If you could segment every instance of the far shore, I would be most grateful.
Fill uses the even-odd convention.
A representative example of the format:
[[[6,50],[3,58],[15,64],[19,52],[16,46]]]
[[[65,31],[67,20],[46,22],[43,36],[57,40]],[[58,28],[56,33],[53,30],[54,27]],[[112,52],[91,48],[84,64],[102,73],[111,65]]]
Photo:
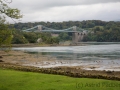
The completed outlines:
[[[100,44],[105,44],[109,43],[113,44],[116,43],[120,43],[120,42],[82,42],[74,43],[74,44],[69,42],[68,44],[67,40],[65,43],[59,44],[50,44],[40,43],[42,44],[38,43],[34,43],[22,44],[12,44],[11,47],[42,47],[55,46],[84,46],[90,44],[97,44],[95,43]]]
[[[55,46],[83,46],[88,44],[83,44],[81,41],[80,43],[74,44],[66,43],[68,44],[64,43],[66,44],[43,44],[35,43],[21,44],[11,44],[11,48],[12,47],[42,47]],[[10,46],[2,46],[5,47],[10,47]]]
[[[35,43],[37,44],[12,44],[12,47],[43,47],[56,46],[83,46],[85,44],[39,44]]]

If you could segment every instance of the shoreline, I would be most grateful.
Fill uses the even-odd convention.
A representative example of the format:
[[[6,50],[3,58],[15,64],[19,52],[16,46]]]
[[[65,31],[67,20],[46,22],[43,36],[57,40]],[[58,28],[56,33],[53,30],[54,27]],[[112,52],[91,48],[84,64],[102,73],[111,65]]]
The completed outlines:
[[[91,68],[92,70],[87,70],[83,68],[87,66],[86,65],[80,66],[63,66],[49,67],[43,68],[45,67],[37,67],[30,65],[32,66],[28,65],[24,65],[26,61],[26,64],[29,60],[32,63],[36,64],[36,63],[38,59],[36,55],[32,55],[21,51],[12,51],[5,53],[7,52],[1,51],[0,52],[0,56],[1,56],[0,60],[4,62],[0,62],[0,67],[4,69],[11,69],[23,71],[37,72],[51,74],[56,74],[69,76],[73,77],[77,77],[81,78],[84,77],[89,78],[93,78],[115,80],[120,80],[120,71],[115,71],[97,70],[93,69],[96,67],[92,67],[88,66],[89,68],[89,69]],[[43,61],[45,62],[49,60],[50,62],[54,62],[55,60],[55,58],[51,57],[45,57],[41,55],[40,56],[39,61],[43,62]]]
[[[108,43],[112,44],[116,43],[114,44],[119,43],[120,43],[120,42],[79,42],[75,44],[42,44],[36,43],[22,44],[13,44],[10,46],[15,47],[27,47],[25,46],[30,47],[41,47],[54,46],[84,46],[90,44],[97,44],[95,43],[100,44],[108,44]]]
[[[77,42],[79,43],[71,44],[73,43],[65,44],[67,43],[63,44],[43,44],[35,43],[21,44],[11,44],[11,46],[1,46],[4,47],[11,47],[9,48],[14,47],[43,47],[56,46],[56,47],[59,46],[84,46],[94,44],[116,44],[116,43],[120,44],[120,42]]]
[[[80,44],[41,44],[35,43],[31,43],[29,44],[11,44],[11,47],[43,47],[56,46],[56,47],[59,46],[83,46],[88,44],[78,43]],[[2,46],[5,47],[10,47],[8,46]]]
[[[108,71],[120,71],[120,66],[116,64],[115,65],[109,64],[106,65],[106,64],[100,62],[99,64],[97,61],[94,61],[94,62],[90,64],[91,63],[86,63],[82,61],[73,61],[61,60],[57,60],[57,58],[55,57],[49,56],[51,55],[46,56],[45,54],[45,56],[41,54],[33,54],[27,53],[23,51],[15,51],[13,50],[9,52],[1,51],[0,52],[0,56],[1,56],[4,58],[0,58],[0,60],[4,61],[6,63],[19,64],[25,66],[32,66],[42,68],[49,68],[64,67],[62,66],[69,67],[76,67],[86,70],[94,70],[98,71],[96,70],[101,71],[105,70]]]
[[[32,72],[43,73],[48,74],[63,75],[72,77],[81,78],[90,78],[99,79],[114,80],[120,81],[120,71],[104,71],[88,70],[84,70],[80,68],[72,67],[65,67],[64,65],[64,67],[48,68],[41,68],[30,66],[25,66],[17,64],[5,63],[1,62],[3,63],[0,63],[0,68],[5,69],[11,69],[21,71]]]

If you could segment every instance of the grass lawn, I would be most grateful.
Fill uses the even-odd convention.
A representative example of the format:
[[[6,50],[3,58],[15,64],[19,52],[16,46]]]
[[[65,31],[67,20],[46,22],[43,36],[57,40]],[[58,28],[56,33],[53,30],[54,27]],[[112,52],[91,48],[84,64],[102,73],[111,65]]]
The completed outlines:
[[[80,78],[74,78],[65,76],[57,75],[46,74],[38,73],[28,72],[24,72],[12,70],[6,70],[0,69],[0,90],[120,90],[120,81],[105,80],[101,79],[96,79]]]

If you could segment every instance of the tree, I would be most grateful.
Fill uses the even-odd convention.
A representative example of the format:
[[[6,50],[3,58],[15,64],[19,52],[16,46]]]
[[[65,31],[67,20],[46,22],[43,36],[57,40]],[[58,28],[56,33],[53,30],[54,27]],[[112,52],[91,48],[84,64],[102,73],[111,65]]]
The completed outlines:
[[[59,34],[59,37],[60,41],[71,40],[71,36],[68,35],[68,33],[63,32]]]
[[[0,47],[4,45],[9,45],[10,46],[13,35],[12,34],[12,29],[10,28],[8,23],[7,23],[5,18],[8,17],[16,19],[22,18],[22,14],[21,16],[20,11],[21,10],[15,9],[10,8],[7,4],[8,3],[10,3],[12,2],[12,0],[9,0],[10,1],[8,2],[8,0],[4,0],[0,0]]]
[[[22,15],[20,14],[20,10],[16,9],[13,9],[9,7],[6,3],[8,0],[2,0],[0,0],[0,6],[1,4],[0,9],[0,16],[1,16],[5,17],[5,15],[9,17],[17,19],[22,18]],[[8,1],[12,1],[10,2],[7,3],[11,3],[13,1],[11,0]]]
[[[29,43],[36,43],[37,39],[38,39],[38,35],[35,34],[37,33],[31,32],[24,32],[23,34],[26,39],[27,39]]]
[[[12,32],[8,27],[8,25],[2,24],[0,24],[0,46],[5,45],[9,45],[9,47],[11,42],[13,35],[12,37]]]
[[[20,30],[15,30],[11,33],[13,34],[12,44],[22,44],[29,43],[28,40],[24,37],[23,32],[20,32]]]

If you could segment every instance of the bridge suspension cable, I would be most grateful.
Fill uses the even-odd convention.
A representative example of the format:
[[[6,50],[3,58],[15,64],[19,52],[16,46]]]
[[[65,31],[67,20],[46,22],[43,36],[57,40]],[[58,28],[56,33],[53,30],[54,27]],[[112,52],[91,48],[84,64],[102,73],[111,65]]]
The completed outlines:
[[[75,28],[78,29],[74,31],[73,29],[75,26],[65,29],[59,30],[54,29],[46,27],[47,26],[39,25],[36,26],[25,30],[21,30],[27,32],[35,31],[34,32],[80,32],[87,31],[89,30],[85,30],[81,28],[77,28],[79,27]],[[38,28],[41,26],[41,29],[43,29],[39,31]],[[35,30],[35,29],[36,29],[37,30]]]
[[[21,31],[27,31],[37,28],[39,26],[37,26],[24,30]]]

